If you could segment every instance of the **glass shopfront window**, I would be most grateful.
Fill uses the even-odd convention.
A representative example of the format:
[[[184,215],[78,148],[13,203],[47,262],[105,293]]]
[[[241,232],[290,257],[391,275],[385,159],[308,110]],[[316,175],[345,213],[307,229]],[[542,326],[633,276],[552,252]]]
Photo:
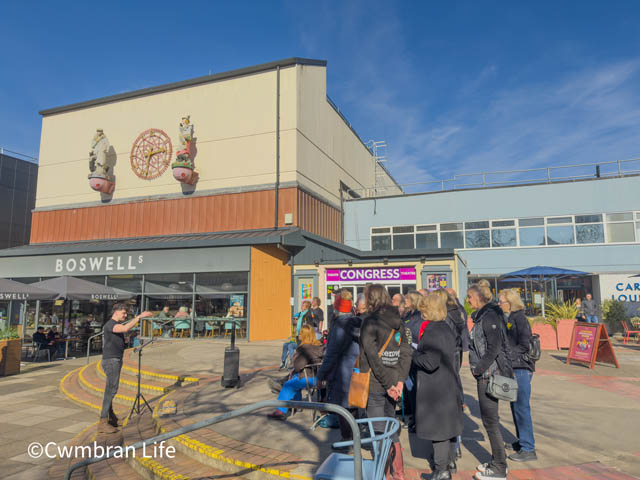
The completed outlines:
[[[204,273],[196,274],[196,292],[197,292],[195,309],[196,313],[195,330],[194,335],[207,337],[230,336],[235,324],[236,336],[240,338],[246,338],[248,334],[248,272],[217,272],[215,273]]]

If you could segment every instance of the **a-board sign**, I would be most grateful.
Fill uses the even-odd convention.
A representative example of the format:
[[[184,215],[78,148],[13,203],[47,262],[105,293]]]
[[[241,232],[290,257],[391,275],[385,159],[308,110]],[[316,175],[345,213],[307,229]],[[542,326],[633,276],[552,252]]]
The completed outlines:
[[[606,329],[604,325],[600,323],[575,322],[573,330],[567,360],[568,365],[571,361],[585,363],[589,364],[590,368],[594,367],[595,362],[609,363],[619,368],[619,366],[611,342]]]

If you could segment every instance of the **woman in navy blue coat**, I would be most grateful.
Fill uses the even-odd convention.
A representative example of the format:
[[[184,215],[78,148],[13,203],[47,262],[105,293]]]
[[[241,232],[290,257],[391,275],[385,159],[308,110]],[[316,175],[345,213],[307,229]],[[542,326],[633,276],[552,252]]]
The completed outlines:
[[[329,333],[322,363],[318,370],[316,379],[320,383],[326,382],[327,402],[348,408],[348,395],[352,372],[359,353],[359,339],[361,319],[352,313],[352,294],[348,289],[344,289],[337,297],[334,306],[334,316]],[[338,416],[343,440],[351,440],[352,434],[350,426],[342,416]]]

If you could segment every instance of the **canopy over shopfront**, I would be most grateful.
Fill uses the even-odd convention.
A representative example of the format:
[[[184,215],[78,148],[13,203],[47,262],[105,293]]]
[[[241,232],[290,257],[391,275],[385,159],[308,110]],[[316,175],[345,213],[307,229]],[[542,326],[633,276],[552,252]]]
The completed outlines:
[[[532,282],[536,281],[543,284],[547,281],[563,277],[576,276],[585,276],[590,274],[586,272],[568,269],[545,266],[536,266],[504,274],[501,278],[505,280],[525,280],[525,290],[526,288],[526,281],[529,280]],[[542,300],[541,304],[543,317],[545,313],[544,288],[542,291]]]
[[[135,294],[127,291],[70,276],[62,276],[55,278],[46,280],[32,284],[32,286],[52,291],[57,293],[56,299],[73,300],[125,300],[134,297]]]
[[[56,292],[43,288],[38,288],[37,286],[29,285],[7,279],[0,279],[0,300],[7,301],[45,300],[51,300],[56,298],[59,296]]]

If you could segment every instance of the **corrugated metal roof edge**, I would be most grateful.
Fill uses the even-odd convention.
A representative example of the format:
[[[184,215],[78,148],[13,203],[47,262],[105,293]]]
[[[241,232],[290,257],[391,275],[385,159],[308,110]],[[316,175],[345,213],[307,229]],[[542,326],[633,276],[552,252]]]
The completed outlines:
[[[39,113],[43,116],[94,106],[141,96],[154,94],[158,93],[202,84],[260,72],[272,70],[279,66],[284,67],[295,65],[326,66],[328,61],[323,60],[294,57],[289,58],[219,73],[161,85],[118,94],[82,102],[41,110]]]
[[[65,242],[41,244],[36,244],[0,250],[0,257],[10,257],[59,254],[100,252],[107,251],[144,250],[186,248],[204,248],[208,247],[277,244],[300,248],[305,247],[305,241],[298,228],[275,229],[244,231],[218,232],[199,234],[188,234],[165,236],[101,240],[91,240],[75,242]]]

